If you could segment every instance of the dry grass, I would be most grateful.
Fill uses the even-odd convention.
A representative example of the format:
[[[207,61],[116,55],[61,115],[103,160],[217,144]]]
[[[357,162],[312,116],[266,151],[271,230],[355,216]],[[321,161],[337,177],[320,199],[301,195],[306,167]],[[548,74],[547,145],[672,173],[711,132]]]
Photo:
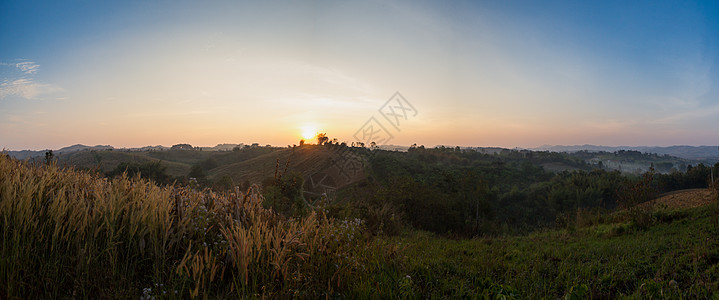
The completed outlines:
[[[239,191],[223,194],[194,190],[184,187],[158,186],[138,178],[121,177],[110,180],[86,173],[62,169],[54,165],[34,166],[0,154],[0,298],[31,298],[90,297],[111,298],[167,296],[188,297],[220,297],[229,295],[271,297],[299,296],[313,298],[333,294],[346,288],[349,278],[361,278],[368,256],[361,256],[369,242],[361,233],[362,221],[339,221],[328,218],[321,209],[302,219],[281,219],[273,212],[261,206],[263,199],[255,186],[246,192]]]
[[[708,189],[693,189],[689,190],[675,192],[658,198],[654,200],[650,201],[651,205],[660,207],[665,206],[672,209],[683,208],[691,208],[709,204],[716,200],[715,191]],[[645,206],[649,204],[641,204]]]

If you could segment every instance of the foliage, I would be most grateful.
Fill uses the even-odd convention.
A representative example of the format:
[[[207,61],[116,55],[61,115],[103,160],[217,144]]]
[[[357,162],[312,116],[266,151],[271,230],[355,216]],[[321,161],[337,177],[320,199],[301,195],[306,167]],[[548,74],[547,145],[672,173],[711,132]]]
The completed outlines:
[[[618,171],[594,170],[590,172],[582,171],[554,173],[548,172],[531,161],[544,162],[544,154],[512,152],[496,155],[445,149],[425,149],[418,147],[407,153],[378,151],[371,157],[372,177],[377,182],[373,195],[353,202],[362,205],[373,205],[375,211],[388,205],[397,210],[407,223],[416,228],[444,234],[450,232],[463,235],[490,235],[507,233],[507,230],[518,232],[529,231],[544,226],[552,226],[560,215],[573,213],[580,209],[599,207],[606,209],[615,208],[617,201],[616,187],[624,178]]]
[[[329,141],[329,137],[325,134],[327,133],[318,133],[316,139],[317,137],[317,144],[319,145],[323,145]]]
[[[604,218],[607,212],[618,207],[629,208],[636,226],[645,227],[651,224],[651,214],[640,207],[635,209],[636,204],[647,201],[659,193],[689,188],[706,187],[709,168],[701,164],[691,167],[684,173],[657,174],[652,171],[639,177],[592,167],[585,162],[584,158],[595,154],[581,151],[573,154],[502,149],[492,154],[478,151],[443,147],[430,149],[414,145],[406,152],[376,151],[365,153],[370,163],[370,176],[362,187],[354,187],[342,195],[352,204],[339,215],[350,215],[369,220],[386,220],[391,216],[414,228],[442,234],[477,236],[532,232],[539,228],[558,226],[563,228],[582,227],[594,224]],[[620,151],[611,155],[629,159],[663,159],[663,157],[632,151]],[[551,172],[544,169],[545,163],[559,163],[577,168],[573,171]],[[371,228],[377,228],[383,222],[369,222]]]
[[[114,169],[106,174],[106,176],[111,177],[123,176],[134,177],[136,176],[151,180],[159,184],[166,184],[171,183],[171,177],[166,174],[166,167],[161,162],[157,161],[155,162],[140,163],[128,162],[122,162]]]
[[[287,173],[287,168],[289,165],[289,160],[286,164],[284,171],[279,171],[279,160],[277,160],[275,175],[274,177],[265,179],[262,184],[262,191],[265,199],[264,204],[265,208],[270,208],[284,216],[305,216],[309,211],[309,206],[303,195],[304,179],[300,173],[294,172]]]
[[[654,221],[652,211],[652,205],[648,201],[652,199],[656,193],[652,186],[654,173],[652,168],[649,172],[645,173],[639,181],[633,181],[628,179],[620,188],[620,206],[627,211],[633,226],[641,229],[645,229],[651,225]]]
[[[171,147],[172,150],[193,150],[194,148],[192,145],[188,144],[176,144]]]
[[[668,174],[653,174],[655,180],[654,187],[659,192],[667,192],[680,189],[699,188],[706,188],[709,181],[711,168],[703,164],[699,164],[695,166],[689,165],[686,172],[681,172],[675,171]]]

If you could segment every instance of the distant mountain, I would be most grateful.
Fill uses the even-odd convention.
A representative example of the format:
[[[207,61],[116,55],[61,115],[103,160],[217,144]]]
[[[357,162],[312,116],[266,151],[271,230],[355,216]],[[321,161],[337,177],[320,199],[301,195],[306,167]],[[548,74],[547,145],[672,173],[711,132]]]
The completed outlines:
[[[6,154],[10,155],[10,156],[20,160],[24,160],[30,158],[42,156],[47,150],[41,150],[37,151],[33,150],[22,150],[20,151],[7,151]]]
[[[66,153],[79,151],[92,150],[100,151],[105,150],[115,149],[115,148],[109,145],[104,145],[88,146],[80,144],[70,146],[66,147],[56,150],[54,150],[54,152],[59,153]]]
[[[114,149],[114,147],[108,145],[104,145],[88,146],[80,144],[70,146],[66,147],[55,150],[52,150],[54,154],[59,154],[90,150],[97,150],[97,151]],[[51,149],[47,149],[45,150],[31,150],[11,151],[7,151],[7,154],[17,159],[23,160],[31,158],[44,156],[46,152]]]
[[[598,152],[598,151],[613,152],[621,150],[632,150],[647,153],[655,153],[661,155],[668,155],[693,160],[704,160],[714,161],[719,160],[719,150],[718,146],[686,146],[686,145],[662,147],[652,146],[620,146],[614,147],[608,146],[586,145],[573,145],[569,146],[557,145],[545,145],[537,148],[531,148],[528,150],[542,151],[565,152],[575,152],[584,150]]]
[[[171,148],[167,147],[161,145],[158,145],[154,146],[147,146],[136,148],[122,148],[118,150],[133,151],[161,151],[170,149]]]
[[[144,152],[145,151],[165,151],[170,149],[170,147],[160,145],[131,148],[116,148],[110,145],[100,145],[90,146],[79,144],[65,147],[56,150],[52,150],[54,154],[67,154],[80,151],[102,151],[106,150],[129,151],[131,152],[136,151]],[[12,157],[22,160],[44,156],[46,151],[51,149],[46,149],[44,150],[31,150],[7,151],[6,153]],[[201,147],[202,150],[207,151],[230,151],[239,146],[241,147],[245,144],[239,143],[241,144],[218,144],[213,147]]]

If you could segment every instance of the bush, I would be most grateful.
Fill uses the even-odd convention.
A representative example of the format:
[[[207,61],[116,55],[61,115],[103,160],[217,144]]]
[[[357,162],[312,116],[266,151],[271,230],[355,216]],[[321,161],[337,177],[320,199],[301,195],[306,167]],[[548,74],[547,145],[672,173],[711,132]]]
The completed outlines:
[[[159,160],[154,162],[139,163],[129,162],[122,162],[114,169],[106,174],[106,176],[111,177],[120,176],[124,174],[129,177],[139,176],[148,180],[151,180],[159,184],[166,184],[171,183],[172,178],[166,172],[166,168]]]

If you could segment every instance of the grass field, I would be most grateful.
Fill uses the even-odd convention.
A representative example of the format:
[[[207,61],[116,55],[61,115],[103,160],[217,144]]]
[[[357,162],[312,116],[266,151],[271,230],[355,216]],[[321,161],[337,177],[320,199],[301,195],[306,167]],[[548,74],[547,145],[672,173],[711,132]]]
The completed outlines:
[[[53,298],[290,298],[461,298],[514,299],[565,298],[569,299],[638,298],[719,298],[719,227],[716,195],[706,191],[708,201],[688,208],[673,204],[684,202],[679,194],[665,205],[651,206],[652,223],[646,230],[633,227],[623,211],[603,215],[578,210],[575,222],[562,229],[538,229],[529,235],[457,239],[411,230],[394,237],[368,235],[362,220],[329,218],[320,206],[305,217],[284,219],[260,205],[263,199],[256,189],[221,194],[180,187],[158,186],[139,179],[119,177],[110,180],[87,173],[61,169],[54,165],[32,165],[3,156],[0,160],[0,299]]]
[[[504,294],[524,298],[558,298],[573,294],[581,299],[588,298],[600,299],[633,296],[641,298],[704,298],[719,297],[719,241],[716,228],[710,223],[713,212],[707,207],[659,212],[662,221],[646,231],[635,231],[622,222],[597,225],[573,230],[554,230],[534,233],[527,236],[462,240],[451,240],[423,233],[416,233],[392,239],[393,243],[405,245],[401,259],[409,294],[418,297],[464,298],[497,290]]]

